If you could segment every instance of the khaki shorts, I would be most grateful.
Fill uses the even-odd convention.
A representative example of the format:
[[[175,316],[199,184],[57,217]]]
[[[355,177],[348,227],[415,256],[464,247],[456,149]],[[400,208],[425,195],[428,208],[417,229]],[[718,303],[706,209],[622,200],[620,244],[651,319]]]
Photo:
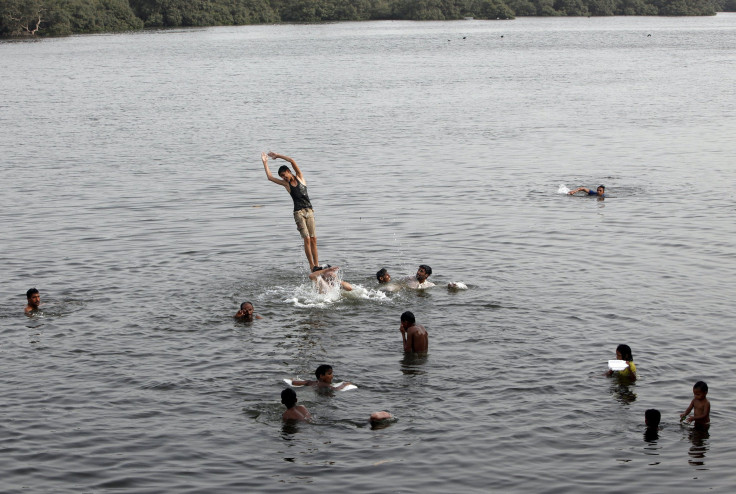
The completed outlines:
[[[298,211],[294,211],[294,218],[299,232],[302,238],[316,237],[315,226],[314,213],[312,209],[302,209]]]

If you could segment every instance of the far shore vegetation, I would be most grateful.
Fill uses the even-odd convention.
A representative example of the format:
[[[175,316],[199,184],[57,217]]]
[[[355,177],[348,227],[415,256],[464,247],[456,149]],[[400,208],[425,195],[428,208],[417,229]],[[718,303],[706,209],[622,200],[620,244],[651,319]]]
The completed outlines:
[[[736,0],[0,0],[0,37],[29,37],[127,31],[145,28],[164,28],[277,23],[308,23],[373,20],[455,20],[467,18],[484,19],[512,19],[518,16],[690,16],[714,15],[720,11],[736,11]]]

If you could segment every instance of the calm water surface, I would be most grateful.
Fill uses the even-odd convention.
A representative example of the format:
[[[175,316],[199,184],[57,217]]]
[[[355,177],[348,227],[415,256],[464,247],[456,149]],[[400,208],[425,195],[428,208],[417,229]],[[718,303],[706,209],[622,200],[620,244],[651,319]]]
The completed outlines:
[[[0,303],[1,373],[0,490],[4,492],[279,492],[292,488],[307,492],[730,492],[736,484],[736,451],[733,301],[735,297],[736,14],[702,18],[614,18],[520,19],[508,22],[387,22],[294,26],[262,26],[155,32],[0,43],[2,222]],[[288,194],[265,179],[259,155],[263,149],[293,155],[306,175],[316,213],[321,261],[340,266],[357,291],[336,300],[312,294]],[[314,424],[283,425],[279,397],[284,378],[310,375],[321,362],[333,364],[337,380],[352,380],[360,389],[326,396],[300,387],[299,399],[315,417]],[[385,265],[395,278],[414,273],[421,262],[433,266],[436,287],[425,292],[382,293],[372,274]],[[430,332],[430,354],[422,360],[403,357],[398,326],[402,311],[411,309]],[[692,383],[702,379],[710,385],[712,429],[701,435],[677,422],[692,397]],[[630,344],[641,378],[632,386],[602,376],[619,342]],[[661,409],[664,423],[657,440],[644,440],[643,414],[648,407]],[[559,185],[593,187],[607,185],[606,201],[558,194]],[[42,291],[43,312],[31,318],[23,317],[24,292],[33,285]],[[245,325],[230,318],[242,300],[251,300],[264,319]],[[387,428],[371,430],[366,417],[375,410],[389,410],[398,420]],[[469,290],[447,291],[449,281],[464,281]]]

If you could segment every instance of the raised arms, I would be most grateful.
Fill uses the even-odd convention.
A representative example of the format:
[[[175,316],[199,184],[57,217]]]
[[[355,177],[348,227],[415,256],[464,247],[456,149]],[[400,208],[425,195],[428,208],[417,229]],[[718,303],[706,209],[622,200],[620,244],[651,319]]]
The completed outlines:
[[[289,186],[287,182],[278,178],[275,178],[272,174],[268,166],[268,156],[265,152],[261,152],[261,157],[264,167],[268,180],[269,180],[282,186],[289,190]]]
[[[295,161],[290,157],[273,152],[269,152],[267,156],[273,159],[282,159],[289,162],[292,166],[294,170],[296,177],[306,186],[306,182],[300,169]]]

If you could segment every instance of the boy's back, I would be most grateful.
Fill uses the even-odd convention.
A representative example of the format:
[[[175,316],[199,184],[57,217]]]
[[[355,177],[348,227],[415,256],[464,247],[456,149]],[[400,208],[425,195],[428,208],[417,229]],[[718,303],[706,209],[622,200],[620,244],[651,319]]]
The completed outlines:
[[[291,408],[287,409],[282,415],[282,419],[286,421],[291,420],[306,421],[312,418],[305,406],[301,405],[296,405]]]

